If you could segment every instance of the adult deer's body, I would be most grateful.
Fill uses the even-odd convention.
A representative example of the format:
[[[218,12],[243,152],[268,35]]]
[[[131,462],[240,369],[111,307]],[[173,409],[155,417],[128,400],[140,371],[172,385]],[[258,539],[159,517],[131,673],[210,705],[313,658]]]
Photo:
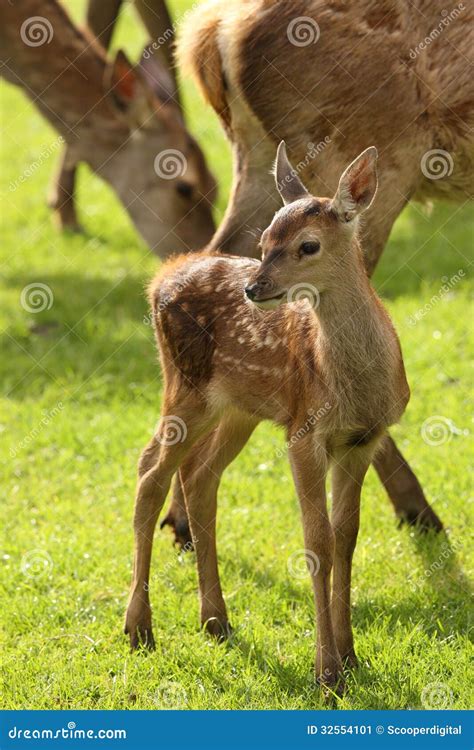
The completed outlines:
[[[397,0],[342,2],[315,0],[231,0],[225,3],[206,3],[187,20],[178,51],[183,66],[194,74],[205,96],[216,111],[233,145],[234,171],[232,190],[226,214],[211,242],[210,248],[247,255],[255,255],[255,238],[270,221],[279,201],[270,172],[276,144],[283,138],[300,175],[314,195],[334,192],[343,166],[357,153],[373,142],[378,146],[381,170],[378,200],[365,215],[362,235],[366,266],[371,275],[396,218],[409,199],[447,198],[461,202],[472,196],[474,100],[473,79],[469,64],[474,26],[471,10],[461,4],[448,19],[442,0]],[[399,518],[426,528],[442,529],[441,521],[429,505],[417,478],[389,435],[373,463]],[[166,522],[174,526],[177,540],[187,539],[185,518],[177,491]],[[442,29],[423,50],[417,47],[443,20]]]
[[[158,431],[141,456],[135,515],[135,564],[126,624],[133,648],[141,642],[153,646],[148,588],[153,531],[173,474],[179,470],[197,556],[201,604],[201,621],[213,635],[225,634],[229,627],[218,576],[215,537],[216,498],[221,473],[243,447],[259,420],[272,419],[287,430],[290,459],[301,507],[306,551],[314,588],[318,620],[317,677],[325,683],[334,684],[340,679],[343,660],[356,664],[350,621],[350,585],[351,563],[358,527],[360,493],[364,477],[384,430],[400,418],[409,396],[399,344],[391,322],[368,282],[357,237],[358,214],[369,206],[376,190],[375,149],[368,149],[345,171],[333,200],[312,198],[292,170],[280,146],[276,176],[285,207],[278,212],[261,239],[263,261],[203,254],[170,262],[151,286],[150,294],[165,378],[163,409]],[[326,509],[325,481],[330,464],[333,471],[333,506],[331,522]],[[305,301],[279,306],[303,287],[317,305]],[[334,561],[332,598],[329,580]]]
[[[219,115],[234,147],[234,184],[227,212],[211,244],[221,250],[251,255],[255,250],[252,236],[269,222],[279,201],[270,173],[275,145],[283,138],[300,176],[316,195],[335,189],[341,171],[350,158],[371,143],[377,143],[381,168],[379,198],[365,217],[362,239],[369,274],[374,269],[398,214],[410,199],[448,198],[462,203],[473,196],[474,138],[474,80],[470,61],[474,44],[474,10],[461,2],[449,15],[442,0],[357,0],[348,3],[337,0],[231,0],[225,3],[208,2],[187,20],[180,43],[181,64],[194,74],[204,94]],[[421,168],[422,158],[432,149],[447,151],[438,161]],[[419,46],[431,34],[428,45]]]
[[[22,87],[49,122],[65,139],[67,150],[52,200],[63,225],[73,226],[77,223],[74,208],[74,164],[83,160],[115,190],[141,235],[156,252],[196,249],[206,244],[213,232],[211,205],[215,195],[215,182],[206,167],[202,152],[185,127],[181,109],[174,98],[175,88],[173,78],[155,54],[146,56],[137,67],[132,67],[122,53],[118,53],[114,62],[108,61],[104,50],[95,40],[78,30],[57,0],[17,0],[13,3],[2,3],[0,14],[0,40],[5,61],[1,73],[10,81]],[[102,17],[96,21],[97,34],[105,23]]]

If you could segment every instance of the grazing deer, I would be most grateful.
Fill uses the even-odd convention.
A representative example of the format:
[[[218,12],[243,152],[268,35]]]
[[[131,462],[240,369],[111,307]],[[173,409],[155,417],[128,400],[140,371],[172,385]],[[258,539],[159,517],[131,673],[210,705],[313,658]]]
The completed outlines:
[[[174,28],[167,8],[163,0],[135,0],[134,4],[152,40],[162,40],[157,45],[157,50],[153,52],[156,60],[153,85],[156,89],[160,88],[160,99],[179,105],[179,91],[175,74],[173,57],[171,53],[171,46],[174,41]],[[75,231],[80,230],[75,207],[75,187],[77,166],[74,162],[74,151],[66,146],[60,160],[59,169],[53,179],[48,202],[54,213],[60,228]],[[106,51],[109,47],[119,14],[123,5],[123,0],[89,0],[87,8],[87,29],[100,43]]]
[[[61,5],[55,0],[17,0],[13,3],[2,3],[0,13],[0,41],[5,62],[1,70],[3,76],[23,89],[46,118],[63,137],[67,145],[51,201],[63,226],[77,226],[74,204],[74,167],[81,160],[113,187],[141,235],[155,252],[184,251],[204,246],[211,236],[214,228],[211,209],[215,194],[215,181],[207,168],[201,150],[186,128],[181,110],[175,97],[176,87],[173,75],[154,52],[146,51],[139,65],[133,67],[120,50],[111,62],[95,39],[77,29]],[[94,24],[97,33],[104,38],[104,21],[106,8],[102,7]]]
[[[332,0],[233,0],[225,3],[204,3],[188,18],[181,31],[178,54],[183,69],[194,75],[205,97],[217,113],[232,144],[234,168],[233,186],[225,216],[210,244],[209,248],[252,256],[255,252],[255,238],[271,219],[279,200],[270,172],[277,142],[284,139],[301,178],[314,194],[332,194],[344,165],[372,142],[377,144],[381,167],[379,198],[365,215],[362,236],[366,267],[371,275],[385,245],[395,220],[408,201],[445,198],[460,202],[472,197],[474,100],[473,77],[468,63],[473,47],[474,11],[462,2],[447,15],[443,0],[398,0],[338,2]],[[420,482],[388,434],[373,463],[399,518],[424,528],[443,529],[442,523],[425,498]],[[189,539],[183,503],[178,487],[165,523],[170,523],[180,544]]]
[[[287,160],[284,144],[280,144],[276,165],[276,185],[284,204],[261,237],[262,262],[235,256],[200,254],[196,257],[181,257],[167,264],[150,286],[150,299],[165,380],[162,415],[157,432],[141,455],[134,522],[135,536],[134,572],[125,628],[134,649],[141,643],[153,648],[148,582],[154,529],[174,473],[179,470],[197,556],[202,623],[211,634],[224,635],[230,630],[218,575],[215,535],[217,489],[223,469],[238,455],[259,421],[269,418],[286,429],[290,460],[302,514],[306,555],[314,589],[318,628],[316,673],[320,681],[333,686],[340,680],[343,663],[356,664],[350,616],[351,562],[358,532],[360,495],[364,477],[385,429],[401,417],[410,398],[399,343],[390,319],[368,281],[358,237],[358,216],[370,207],[377,187],[375,147],[368,148],[344,171],[333,199],[312,197]],[[333,506],[331,520],[327,514],[325,484],[330,465],[332,469]],[[316,305],[306,300],[284,305],[303,289]],[[333,569],[332,596],[329,584]]]

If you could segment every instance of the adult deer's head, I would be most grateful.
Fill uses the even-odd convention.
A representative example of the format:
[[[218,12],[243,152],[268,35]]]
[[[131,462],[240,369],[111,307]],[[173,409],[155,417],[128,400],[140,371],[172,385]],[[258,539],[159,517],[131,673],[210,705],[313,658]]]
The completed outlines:
[[[143,58],[139,66],[133,67],[128,61],[123,52],[119,52],[106,69],[105,85],[113,119],[111,130],[117,130],[112,138],[108,129],[98,137],[97,171],[111,184],[125,206],[139,232],[154,251],[162,255],[173,252],[200,248],[208,242],[213,232],[212,205],[216,195],[216,183],[208,169],[201,149],[186,128],[180,107],[170,94],[171,84],[168,71],[153,57]]]

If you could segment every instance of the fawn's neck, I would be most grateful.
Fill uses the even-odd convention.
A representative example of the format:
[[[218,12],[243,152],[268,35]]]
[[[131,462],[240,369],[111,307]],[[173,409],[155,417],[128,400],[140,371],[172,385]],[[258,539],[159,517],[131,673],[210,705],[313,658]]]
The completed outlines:
[[[52,0],[45,0],[41,6],[44,28],[45,42],[37,46],[28,44],[21,39],[20,28],[28,10],[34,16],[36,2],[25,2],[18,4],[21,8],[16,9],[14,4],[5,6],[2,12],[3,22],[0,35],[7,62],[6,75],[10,81],[22,87],[52,126],[72,145],[86,138],[92,145],[95,139],[109,136],[124,128],[112,115],[103,88],[103,80],[106,63],[105,54],[92,38],[87,37],[77,30],[62,7]],[[28,27],[24,28],[23,35],[28,35]]]
[[[390,364],[387,360],[391,357],[393,332],[389,319],[371,286],[358,254],[348,253],[341,261],[341,268],[333,287],[322,292],[316,314],[319,323],[318,346],[318,354],[322,366],[339,385],[343,386],[354,379],[354,373],[365,373],[367,380],[375,370],[381,374],[389,368]]]

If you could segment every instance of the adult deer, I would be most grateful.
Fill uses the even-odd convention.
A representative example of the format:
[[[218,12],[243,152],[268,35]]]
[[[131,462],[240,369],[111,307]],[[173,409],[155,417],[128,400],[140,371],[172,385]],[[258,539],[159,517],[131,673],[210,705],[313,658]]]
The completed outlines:
[[[176,81],[163,52],[160,60],[159,50],[145,53],[139,65],[132,67],[123,52],[118,52],[113,61],[109,61],[104,50],[90,34],[78,30],[57,0],[17,0],[13,3],[2,3],[0,13],[0,40],[5,59],[1,72],[10,81],[21,86],[46,118],[63,137],[68,146],[50,199],[63,226],[77,227],[74,203],[75,164],[83,160],[115,190],[139,232],[152,249],[159,254],[202,247],[210,239],[214,227],[211,210],[215,194],[215,181],[206,166],[202,151],[187,130],[176,94]],[[117,2],[94,2],[88,12],[93,31],[104,41],[108,42],[118,6]],[[147,27],[155,32],[170,22],[164,4],[155,3],[160,17],[153,15],[153,3],[137,3],[141,11],[148,6]]]
[[[461,3],[448,16],[441,0],[386,0],[375,4],[368,0],[346,3],[323,0],[232,0],[227,3],[206,3],[185,22],[178,51],[182,66],[194,75],[203,93],[217,113],[233,145],[234,176],[230,200],[223,220],[211,242],[211,248],[247,255],[256,254],[256,238],[271,219],[280,201],[270,173],[275,145],[284,138],[298,173],[315,195],[335,190],[343,166],[358,152],[375,142],[380,155],[381,175],[378,200],[365,215],[362,233],[366,267],[371,275],[397,216],[410,199],[448,198],[462,202],[472,196],[474,96],[473,79],[468,59],[472,49],[473,12]],[[442,529],[441,522],[428,503],[416,477],[390,436],[373,463],[399,518],[426,528]],[[188,538],[182,500],[177,490],[166,521],[174,527],[178,542]],[[419,46],[433,32],[424,50]]]
[[[259,420],[271,419],[286,428],[290,460],[301,507],[307,560],[313,583],[317,616],[316,675],[321,682],[333,686],[340,682],[343,664],[356,665],[350,617],[351,562],[358,530],[360,494],[366,472],[386,427],[399,420],[410,398],[400,348],[391,320],[368,282],[358,238],[358,216],[371,205],[376,189],[376,149],[368,148],[344,171],[333,199],[312,197],[291,168],[281,143],[277,157],[276,182],[284,204],[260,238],[263,262],[225,255],[178,258],[166,265],[150,287],[150,299],[165,380],[162,414],[158,430],[141,456],[134,522],[135,534],[134,572],[125,625],[133,647],[153,644],[149,598],[149,572],[154,528],[174,473],[179,470],[197,556],[202,624],[214,635],[227,634],[229,626],[218,575],[215,536],[217,490],[223,469],[239,454]],[[333,473],[333,501],[331,521],[327,514],[325,484],[330,465]],[[294,289],[303,286],[313,301],[291,302]],[[332,597],[329,584],[334,563]]]

